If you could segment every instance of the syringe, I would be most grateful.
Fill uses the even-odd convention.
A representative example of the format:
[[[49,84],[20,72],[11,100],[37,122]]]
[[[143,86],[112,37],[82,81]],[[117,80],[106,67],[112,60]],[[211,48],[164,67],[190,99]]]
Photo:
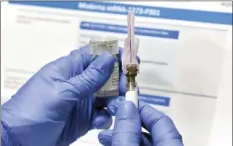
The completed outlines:
[[[135,16],[134,12],[129,12],[128,17],[128,35],[126,39],[125,38],[125,43],[123,52],[122,57],[122,64],[123,71],[127,79],[126,81],[127,91],[125,96],[126,100],[131,101],[138,107],[138,89],[136,81],[136,77],[139,70],[139,64],[137,58],[136,58],[138,50],[139,43],[139,39],[134,36],[134,22]]]

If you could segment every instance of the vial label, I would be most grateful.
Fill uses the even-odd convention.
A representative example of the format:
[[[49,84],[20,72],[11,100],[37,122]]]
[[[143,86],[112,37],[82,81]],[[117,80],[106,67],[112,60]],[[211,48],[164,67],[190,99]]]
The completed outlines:
[[[116,61],[114,65],[114,69],[112,74],[111,75],[109,79],[100,90],[95,93],[95,96],[102,97],[116,96],[119,95],[119,63]]]
[[[93,55],[93,59],[94,59],[105,51],[108,51],[117,58],[119,57],[119,50],[118,41],[117,39],[113,39],[107,38],[104,40],[91,40],[90,42],[90,46],[89,50],[91,55]],[[109,79],[104,85],[101,89],[94,94],[97,97],[101,97],[106,98],[112,96],[118,96],[119,94],[119,63],[117,60],[114,65],[114,69]]]

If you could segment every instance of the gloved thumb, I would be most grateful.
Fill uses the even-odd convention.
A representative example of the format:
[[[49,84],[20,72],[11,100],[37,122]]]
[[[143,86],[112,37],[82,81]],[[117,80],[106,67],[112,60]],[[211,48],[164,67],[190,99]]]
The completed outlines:
[[[138,146],[140,145],[141,133],[141,123],[139,114],[138,110],[134,104],[134,103],[129,101],[125,101],[119,105],[116,115],[115,123],[113,131],[112,142],[112,146]]]
[[[83,73],[74,77],[70,78],[68,82],[74,86],[76,88],[72,90],[77,94],[82,96],[83,95],[91,93],[94,93],[102,87],[106,82],[109,78],[112,72],[113,72],[115,59],[113,55],[106,51],[95,59],[87,68]]]

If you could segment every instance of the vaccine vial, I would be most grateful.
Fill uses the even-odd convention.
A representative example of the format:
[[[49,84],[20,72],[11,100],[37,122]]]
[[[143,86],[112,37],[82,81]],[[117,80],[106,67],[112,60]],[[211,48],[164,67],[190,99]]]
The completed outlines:
[[[119,55],[119,49],[118,40],[116,39],[106,38],[108,39],[96,40],[91,40],[89,46],[89,50],[93,60],[103,53],[104,51],[108,51],[109,52],[114,56],[116,60],[114,64],[114,69],[109,79],[104,85],[101,89],[94,94],[95,97],[104,98],[110,97],[113,96],[118,96],[119,94]]]

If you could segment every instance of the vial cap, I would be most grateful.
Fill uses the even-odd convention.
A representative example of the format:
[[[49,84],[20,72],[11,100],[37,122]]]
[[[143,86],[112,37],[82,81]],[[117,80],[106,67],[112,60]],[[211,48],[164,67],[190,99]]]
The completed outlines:
[[[107,37],[105,38],[97,38],[90,40],[89,51],[91,55],[101,55],[104,51],[108,51],[112,54],[114,55],[119,54],[119,47],[118,40],[115,38],[111,37]]]

